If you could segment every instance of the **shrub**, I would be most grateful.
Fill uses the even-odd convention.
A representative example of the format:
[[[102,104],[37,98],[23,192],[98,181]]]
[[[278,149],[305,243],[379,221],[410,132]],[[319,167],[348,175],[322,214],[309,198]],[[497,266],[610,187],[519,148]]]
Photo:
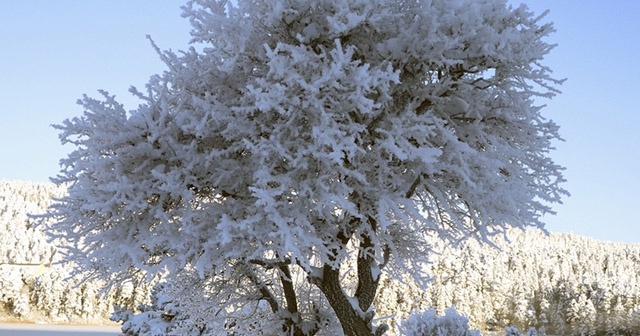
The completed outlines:
[[[469,329],[468,318],[457,313],[454,306],[445,310],[445,314],[439,317],[434,308],[430,308],[421,313],[413,313],[398,327],[402,335],[411,336],[422,336],[426,335],[439,336],[480,336],[480,331]]]

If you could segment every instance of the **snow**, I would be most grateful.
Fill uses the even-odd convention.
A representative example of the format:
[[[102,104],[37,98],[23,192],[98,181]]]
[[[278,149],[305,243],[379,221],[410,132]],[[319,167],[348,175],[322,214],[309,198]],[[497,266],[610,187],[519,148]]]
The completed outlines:
[[[78,336],[113,336],[120,335],[120,327],[92,326],[66,326],[58,325],[36,324],[0,324],[0,336],[67,336],[71,335]]]
[[[375,263],[373,263],[371,269],[371,274],[374,281],[377,281],[382,273],[382,272],[379,266]]]
[[[366,315],[366,313],[362,311],[360,307],[359,306],[358,298],[347,295],[345,295],[349,303],[354,311],[357,312],[363,319]]]

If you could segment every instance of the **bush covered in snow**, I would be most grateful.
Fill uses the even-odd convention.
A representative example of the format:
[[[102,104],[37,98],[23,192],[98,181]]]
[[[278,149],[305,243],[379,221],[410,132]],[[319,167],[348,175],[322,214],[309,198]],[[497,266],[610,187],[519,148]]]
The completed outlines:
[[[537,329],[534,327],[530,327],[527,331],[526,333],[522,333],[517,327],[513,326],[509,326],[505,328],[505,336],[546,336],[546,333],[544,329],[545,328]]]
[[[422,336],[426,335],[437,336],[480,336],[480,332],[476,330],[471,330],[468,323],[468,319],[457,312],[453,306],[445,310],[445,314],[441,316],[437,315],[436,310],[431,308],[421,313],[413,313],[408,319],[403,322],[399,328],[402,335],[407,336]]]

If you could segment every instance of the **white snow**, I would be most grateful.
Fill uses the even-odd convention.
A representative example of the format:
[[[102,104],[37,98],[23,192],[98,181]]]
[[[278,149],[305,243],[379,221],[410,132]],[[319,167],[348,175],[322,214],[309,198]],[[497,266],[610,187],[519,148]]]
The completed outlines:
[[[81,336],[115,336],[120,335],[120,328],[116,326],[115,327],[99,326],[73,326],[59,325],[37,324],[0,324],[0,336],[66,336],[70,335]]]

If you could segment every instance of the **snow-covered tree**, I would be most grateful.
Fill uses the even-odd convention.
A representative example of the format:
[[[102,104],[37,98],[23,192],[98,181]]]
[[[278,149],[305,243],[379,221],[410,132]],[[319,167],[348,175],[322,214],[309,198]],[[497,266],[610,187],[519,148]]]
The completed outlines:
[[[35,227],[35,220],[29,215],[40,214],[45,212],[52,202],[52,197],[61,197],[66,190],[51,183],[46,184],[29,182],[0,180],[0,264],[13,264],[30,265],[51,264],[55,248],[47,242],[47,236],[39,229]]]
[[[554,29],[523,6],[513,8],[504,0],[353,0],[312,0],[228,1],[194,0],[184,6],[184,16],[191,20],[194,47],[181,53],[159,52],[169,70],[151,78],[145,90],[131,89],[144,103],[129,112],[105,91],[102,99],[82,98],[84,114],[58,125],[62,142],[75,145],[55,182],[69,185],[68,195],[52,207],[54,236],[65,240],[69,258],[79,263],[79,270],[116,283],[141,270],[169,284],[170,295],[179,295],[184,272],[198,275],[207,297],[182,315],[195,319],[206,311],[211,323],[229,327],[250,321],[280,326],[267,332],[254,329],[255,334],[311,335],[324,332],[324,326],[338,320],[345,335],[381,335],[386,327],[375,325],[373,304],[381,274],[420,276],[430,248],[427,236],[433,233],[451,242],[468,236],[485,239],[510,227],[542,226],[539,217],[563,196],[561,168],[548,157],[559,127],[543,117],[533,98],[555,96],[559,82],[541,62],[553,46],[542,40]],[[353,271],[344,267],[353,261]]]

